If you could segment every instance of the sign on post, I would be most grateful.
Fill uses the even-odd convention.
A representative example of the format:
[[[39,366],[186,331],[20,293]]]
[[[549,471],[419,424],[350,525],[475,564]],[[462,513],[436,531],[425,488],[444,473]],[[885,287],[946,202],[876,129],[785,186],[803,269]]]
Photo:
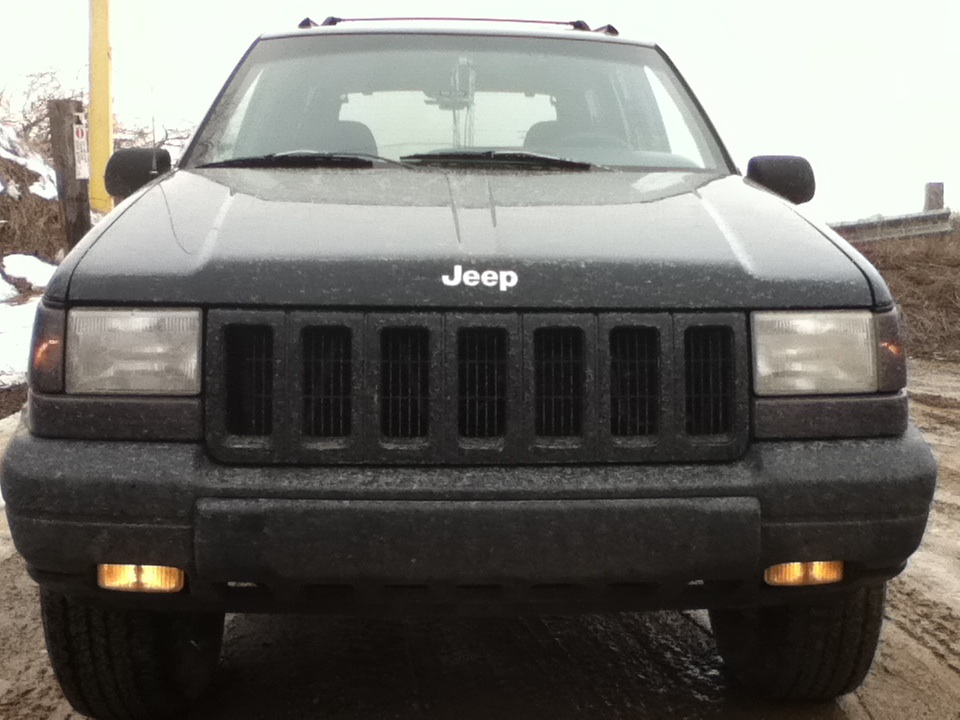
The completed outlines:
[[[70,99],[54,99],[47,102],[50,121],[52,154],[57,176],[57,183],[64,233],[65,247],[71,250],[90,228],[89,180],[91,173],[87,126],[83,106],[79,101]]]
[[[75,178],[78,180],[90,180],[90,158],[87,127],[81,120],[73,127],[74,138]]]

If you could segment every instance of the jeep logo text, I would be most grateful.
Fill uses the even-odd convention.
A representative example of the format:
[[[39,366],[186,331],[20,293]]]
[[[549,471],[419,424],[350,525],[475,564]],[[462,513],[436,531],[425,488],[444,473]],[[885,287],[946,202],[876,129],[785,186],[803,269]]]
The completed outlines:
[[[482,284],[487,287],[499,287],[501,292],[516,286],[518,282],[518,275],[515,271],[505,270],[486,270],[482,271],[472,270],[464,271],[461,265],[455,265],[451,275],[443,275],[441,279],[446,286],[456,286],[461,284],[472,287]]]

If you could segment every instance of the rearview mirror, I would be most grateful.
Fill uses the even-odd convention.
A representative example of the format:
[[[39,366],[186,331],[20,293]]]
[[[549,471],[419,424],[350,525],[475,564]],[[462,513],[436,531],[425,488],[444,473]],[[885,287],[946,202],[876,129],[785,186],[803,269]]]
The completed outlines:
[[[803,204],[814,197],[816,184],[813,169],[805,158],[794,156],[758,156],[750,159],[746,178],[796,204]]]
[[[160,148],[125,148],[115,152],[108,161],[104,176],[106,190],[111,196],[119,200],[123,200],[154,178],[169,171],[171,167],[171,158],[168,151]]]

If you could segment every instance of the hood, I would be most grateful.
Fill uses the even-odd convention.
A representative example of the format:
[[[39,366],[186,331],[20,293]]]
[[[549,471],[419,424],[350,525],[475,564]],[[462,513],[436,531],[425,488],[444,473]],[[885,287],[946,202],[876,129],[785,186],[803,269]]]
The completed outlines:
[[[68,262],[55,288],[67,289],[69,302],[213,305],[537,308],[690,309],[869,307],[875,303],[871,286],[851,254],[810,224],[785,202],[735,176],[674,172],[458,172],[390,167],[381,169],[217,169],[176,171],[118,208]]]

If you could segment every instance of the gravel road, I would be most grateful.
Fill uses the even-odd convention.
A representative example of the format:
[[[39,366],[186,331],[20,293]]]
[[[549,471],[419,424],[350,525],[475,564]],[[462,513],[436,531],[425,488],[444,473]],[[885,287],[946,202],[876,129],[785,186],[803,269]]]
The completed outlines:
[[[912,414],[939,456],[941,475],[931,523],[921,549],[906,572],[892,583],[880,653],[863,688],[835,703],[816,705],[770,705],[740,695],[726,687],[704,612],[669,612],[562,618],[419,619],[397,620],[312,617],[230,616],[221,672],[210,696],[189,718],[230,718],[234,720],[322,718],[356,719],[501,718],[519,719],[614,718],[773,718],[815,720],[960,719],[960,365],[917,361],[911,366]],[[5,521],[0,519],[0,719],[78,718],[61,697],[46,660],[33,585],[19,557],[11,552]]]

